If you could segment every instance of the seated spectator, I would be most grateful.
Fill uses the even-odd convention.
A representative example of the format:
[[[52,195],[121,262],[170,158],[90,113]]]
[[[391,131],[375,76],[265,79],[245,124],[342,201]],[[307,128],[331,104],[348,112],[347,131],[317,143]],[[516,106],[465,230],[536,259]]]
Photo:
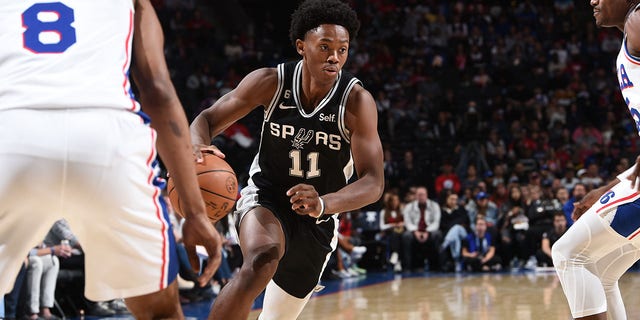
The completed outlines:
[[[419,186],[416,190],[416,200],[406,204],[403,210],[403,214],[406,232],[405,230],[402,240],[403,246],[402,250],[403,254],[402,265],[407,269],[413,268],[417,258],[424,258],[421,256],[425,253],[429,264],[429,269],[433,271],[441,269],[438,260],[440,242],[442,237],[439,228],[441,216],[441,212],[439,204],[435,201],[429,199],[427,189],[423,186]],[[414,256],[414,250],[419,256]]]
[[[338,239],[338,247],[332,254],[332,258],[336,261],[331,273],[338,278],[346,278],[366,273],[366,270],[359,268],[356,263],[361,259],[367,248],[359,245],[361,241],[358,237],[353,234],[351,212],[339,214]]]
[[[28,257],[27,280],[27,304],[29,315],[29,319],[61,319],[50,312],[54,305],[56,283],[59,270],[59,257],[69,257],[71,254],[71,247],[67,245],[56,245],[49,248],[43,243],[30,251]]]
[[[404,220],[402,212],[402,204],[398,195],[388,193],[384,199],[384,204],[382,209],[380,212],[380,229],[383,237],[388,241],[390,253],[389,262],[393,267],[395,272],[399,272],[402,271],[402,264],[399,258],[400,258],[402,235],[404,231]]]
[[[445,202],[442,207],[442,211],[440,227],[441,234],[445,235],[440,250],[442,254],[440,260],[444,271],[451,271],[449,266],[452,259],[455,272],[460,272],[462,268],[461,250],[462,242],[467,236],[469,229],[469,218],[465,208],[458,204],[458,195],[455,193],[450,193],[446,198]],[[447,253],[446,249],[449,249],[450,257]]]
[[[527,258],[527,248],[526,233],[529,227],[529,220],[524,210],[526,206],[524,196],[519,185],[513,183],[509,190],[509,199],[501,206],[500,211],[501,221],[499,231],[501,238],[500,246],[497,246],[499,254],[503,259],[505,266],[509,265],[510,262],[514,261],[514,267],[519,267],[524,264]]]
[[[336,261],[336,265],[332,273],[339,278],[347,278],[366,274],[366,270],[358,267],[357,264],[368,249],[364,246],[355,246],[345,237],[338,235],[338,248],[334,252]]]
[[[476,219],[474,231],[468,234],[462,246],[462,255],[467,271],[476,272],[481,271],[485,272],[493,270],[493,271],[497,271],[501,270],[501,258],[495,254],[496,250],[491,235],[487,231],[487,223],[483,215],[479,215]]]
[[[543,234],[542,237],[541,247],[537,250],[536,254],[537,262],[538,267],[553,267],[553,263],[551,255],[551,248],[556,241],[566,232],[567,228],[567,223],[565,215],[562,211],[555,211],[554,217],[553,228]]]
[[[535,254],[541,243],[543,233],[553,227],[554,215],[556,211],[562,211],[562,206],[558,200],[549,196],[543,192],[541,188],[537,187],[533,187],[531,190],[531,202],[526,210],[526,214],[528,218],[529,227],[526,233],[527,241],[527,255],[529,258],[525,267],[531,269],[535,268],[536,264],[535,259]]]
[[[484,215],[489,227],[492,227],[496,225],[498,216],[498,209],[496,205],[493,201],[489,200],[489,196],[485,191],[481,191],[475,194],[475,201],[470,201],[465,207],[468,213],[470,222],[473,226],[477,215]]]
[[[50,247],[54,247],[59,244],[65,243],[64,246],[70,248],[70,255],[58,256],[59,264],[59,271],[57,279],[56,292],[58,296],[60,292],[74,300],[74,307],[86,310],[86,315],[91,316],[111,316],[117,314],[122,314],[129,313],[122,298],[111,301],[101,301],[97,302],[88,300],[84,296],[84,253],[81,245],[65,219],[60,219],[55,222],[45,237],[44,242],[45,246]]]

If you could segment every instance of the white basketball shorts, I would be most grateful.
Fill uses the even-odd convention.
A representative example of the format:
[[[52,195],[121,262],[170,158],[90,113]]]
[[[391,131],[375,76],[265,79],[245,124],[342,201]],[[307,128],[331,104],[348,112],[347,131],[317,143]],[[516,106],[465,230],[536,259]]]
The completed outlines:
[[[164,181],[157,177],[155,139],[155,131],[146,124],[143,116],[123,110],[87,108],[35,110],[15,109],[0,111],[0,248],[0,295],[11,290],[20,266],[31,249],[39,243],[56,220],[66,218],[85,252],[86,298],[97,301],[143,295],[164,289],[175,279],[178,267],[175,252],[175,243],[164,203],[160,196]]]

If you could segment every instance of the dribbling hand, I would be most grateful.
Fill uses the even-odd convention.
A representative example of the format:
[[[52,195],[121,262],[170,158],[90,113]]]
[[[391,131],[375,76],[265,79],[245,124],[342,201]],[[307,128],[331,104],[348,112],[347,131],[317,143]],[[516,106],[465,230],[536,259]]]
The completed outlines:
[[[574,221],[577,221],[589,208],[593,206],[598,199],[603,195],[607,188],[602,187],[593,190],[587,193],[581,201],[574,203],[574,208],[571,216]]]
[[[203,157],[202,152],[206,152],[211,153],[223,159],[225,158],[225,154],[221,151],[214,145],[209,145],[195,144],[194,146],[193,144],[194,153],[196,160],[196,162],[200,163],[203,161]]]

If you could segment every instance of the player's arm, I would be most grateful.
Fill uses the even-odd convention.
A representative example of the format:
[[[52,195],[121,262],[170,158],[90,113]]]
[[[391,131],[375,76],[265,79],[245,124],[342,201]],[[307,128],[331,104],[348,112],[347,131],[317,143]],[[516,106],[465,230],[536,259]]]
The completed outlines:
[[[135,25],[133,43],[133,55],[132,76],[139,90],[139,97],[143,111],[151,117],[151,125],[157,132],[157,147],[162,159],[176,183],[176,189],[181,200],[181,207],[186,217],[184,228],[184,241],[190,256],[193,268],[199,268],[199,263],[195,254],[195,244],[206,246],[209,257],[209,263],[213,265],[204,271],[200,281],[208,280],[212,276],[220,262],[221,242],[219,235],[208,219],[197,181],[187,120],[170,78],[164,55],[162,30],[154,10],[148,0],[137,0],[135,6]]]
[[[258,106],[268,106],[275,93],[278,82],[276,68],[262,68],[254,71],[249,74],[239,83],[237,87],[220,98],[210,107],[204,110],[195,118],[190,127],[191,139],[194,145],[207,146],[211,144],[211,139],[221,133],[232,124],[245,116]]]
[[[354,182],[333,193],[318,195],[311,185],[299,184],[288,190],[286,194],[291,197],[292,209],[300,214],[307,214],[313,217],[323,214],[332,214],[356,210],[376,201],[381,197],[384,187],[383,154],[381,143],[377,130],[377,111],[374,99],[369,92],[360,86],[355,86],[350,93],[346,107],[345,122],[351,133],[351,150],[358,179]]]
[[[383,150],[377,128],[377,110],[374,99],[369,92],[362,87],[357,85],[351,91],[347,103],[345,115],[345,123],[351,134],[351,148],[355,169],[358,175],[358,180],[331,194],[323,195],[327,212],[332,213],[359,209],[380,199],[384,189]]]

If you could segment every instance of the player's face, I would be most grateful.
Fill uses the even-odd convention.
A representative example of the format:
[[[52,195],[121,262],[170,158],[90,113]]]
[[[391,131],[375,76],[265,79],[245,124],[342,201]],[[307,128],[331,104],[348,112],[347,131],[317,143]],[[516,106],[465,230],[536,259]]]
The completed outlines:
[[[333,83],[347,59],[349,46],[349,33],[343,26],[328,24],[324,24],[307,32],[304,41],[298,40],[297,45],[298,52],[302,55],[313,79]]]
[[[597,27],[618,27],[623,26],[626,15],[629,9],[629,6],[626,0],[590,0],[590,3],[593,8],[593,13]]]

